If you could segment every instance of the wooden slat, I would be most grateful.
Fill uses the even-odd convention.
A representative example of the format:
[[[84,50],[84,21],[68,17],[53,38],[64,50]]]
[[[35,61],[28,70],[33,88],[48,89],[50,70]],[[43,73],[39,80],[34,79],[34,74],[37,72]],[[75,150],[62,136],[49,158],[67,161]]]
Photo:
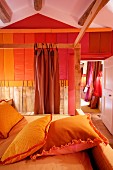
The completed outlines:
[[[65,28],[63,29],[0,29],[0,33],[69,33],[80,32],[81,29],[73,28],[67,28],[69,29]],[[89,28],[85,31],[88,32],[107,32],[112,31],[112,28],[108,27],[109,28]]]
[[[100,10],[109,0],[97,0],[89,14],[89,15],[86,20],[83,27],[82,28],[76,39],[74,43],[74,46],[76,46],[80,41],[87,29],[97,14]]]
[[[3,23],[7,23],[11,21],[12,13],[12,12],[5,0],[0,0],[0,19],[1,19]]]
[[[34,8],[36,11],[40,11],[42,8],[43,4],[43,0],[34,0]]]

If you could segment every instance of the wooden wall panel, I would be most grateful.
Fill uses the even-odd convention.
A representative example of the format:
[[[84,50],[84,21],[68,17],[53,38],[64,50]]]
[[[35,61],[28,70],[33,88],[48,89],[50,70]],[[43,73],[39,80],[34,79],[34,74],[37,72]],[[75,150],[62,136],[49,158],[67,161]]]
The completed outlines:
[[[31,114],[31,112],[34,112],[34,102],[35,90],[32,82],[32,86],[27,86],[30,84],[26,81],[25,86],[16,87],[12,86],[13,87],[7,86],[5,88],[5,84],[9,85],[9,82],[3,84],[0,81],[0,85],[2,84],[3,86],[0,86],[0,95],[0,99],[13,99],[13,104],[17,110],[23,114]],[[68,114],[68,80],[61,80],[60,83],[60,113],[63,114]],[[62,90],[63,88],[63,92]]]

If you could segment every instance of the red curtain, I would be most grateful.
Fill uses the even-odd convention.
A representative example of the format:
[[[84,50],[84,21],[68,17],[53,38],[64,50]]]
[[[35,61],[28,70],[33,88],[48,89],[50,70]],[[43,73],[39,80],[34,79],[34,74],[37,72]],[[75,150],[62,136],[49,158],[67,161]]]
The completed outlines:
[[[86,101],[90,101],[92,97],[92,95],[100,97],[102,96],[102,89],[101,80],[101,76],[99,76],[103,73],[101,73],[102,69],[102,66],[101,61],[98,61],[94,62],[88,62],[87,67],[86,82],[86,90],[87,88],[85,98]]]
[[[60,98],[60,94],[59,77],[59,61],[58,50],[51,47],[44,48],[43,49],[43,44],[41,49],[36,48],[39,45],[35,44],[35,53],[34,60],[35,58],[34,65],[35,84],[35,100],[34,113],[37,114],[59,114]]]

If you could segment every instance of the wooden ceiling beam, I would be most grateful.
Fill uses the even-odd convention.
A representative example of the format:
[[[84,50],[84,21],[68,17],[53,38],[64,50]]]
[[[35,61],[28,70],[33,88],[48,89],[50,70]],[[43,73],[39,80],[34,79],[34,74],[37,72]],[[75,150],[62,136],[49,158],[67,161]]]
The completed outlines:
[[[96,0],[96,1],[89,14],[84,24],[84,25],[81,29],[74,43],[74,47],[79,43],[84,34],[91,23],[100,10],[101,8],[102,10],[102,7],[106,5],[109,0]]]
[[[96,0],[94,0],[87,9],[81,17],[78,22],[79,25],[82,26],[83,26],[89,14],[93,7],[96,2]],[[104,5],[104,2],[103,5],[102,7],[101,5],[99,10],[100,10],[104,7],[103,6],[105,6],[108,1],[106,1]]]
[[[43,0],[34,0],[34,8],[36,11],[40,11],[42,8],[43,4]]]
[[[11,9],[10,8],[6,2],[5,0],[0,0],[0,18],[3,23],[7,23],[11,21],[12,13]]]
[[[87,9],[78,21],[78,24],[81,26],[83,26],[91,10],[96,2],[96,0],[94,0]]]

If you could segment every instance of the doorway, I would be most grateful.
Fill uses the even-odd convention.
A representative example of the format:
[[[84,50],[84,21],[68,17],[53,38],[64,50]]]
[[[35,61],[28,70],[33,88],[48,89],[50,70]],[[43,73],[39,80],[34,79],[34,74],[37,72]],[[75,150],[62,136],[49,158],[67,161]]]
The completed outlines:
[[[82,109],[84,113],[101,113],[102,99],[102,75],[103,61],[95,61],[97,60],[91,61],[81,60],[80,66],[81,68],[81,100],[81,109]]]

